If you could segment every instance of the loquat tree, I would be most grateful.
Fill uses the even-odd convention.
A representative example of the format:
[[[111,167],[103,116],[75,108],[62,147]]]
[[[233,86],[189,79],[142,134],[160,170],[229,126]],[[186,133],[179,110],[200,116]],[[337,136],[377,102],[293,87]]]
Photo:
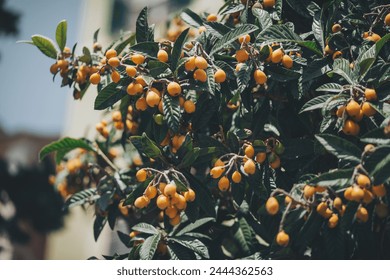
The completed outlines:
[[[97,30],[92,49],[84,47],[81,55],[76,55],[76,45],[71,49],[66,46],[66,21],[61,21],[56,30],[57,47],[50,39],[39,35],[33,36],[30,43],[56,62],[49,69],[55,77],[59,74],[62,86],[73,87],[75,99],[82,99],[91,84],[98,89],[93,108],[104,111],[104,118],[96,125],[97,139],[80,139],[64,138],[43,148],[40,154],[41,159],[53,152],[59,165],[55,185],[66,200],[67,207],[89,203],[94,205],[96,216],[93,230],[96,240],[107,222],[113,230],[117,219],[126,219],[132,232],[117,232],[129,251],[106,258],[130,259],[390,259],[389,183],[390,179],[390,43],[390,6],[386,1],[334,0],[321,1],[299,0],[227,0],[217,14],[199,14],[185,8],[170,24],[166,39],[155,41],[154,28],[147,22],[148,9],[144,8],[138,16],[135,33],[126,33],[105,49],[99,44]]]

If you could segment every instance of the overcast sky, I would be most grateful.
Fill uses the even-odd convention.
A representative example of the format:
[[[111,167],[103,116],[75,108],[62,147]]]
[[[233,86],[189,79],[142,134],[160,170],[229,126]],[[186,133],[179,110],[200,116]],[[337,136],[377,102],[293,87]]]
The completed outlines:
[[[16,44],[17,40],[30,39],[32,34],[41,34],[55,39],[55,30],[57,23],[64,19],[68,21],[68,44],[71,48],[77,39],[77,32],[80,22],[81,0],[68,0],[64,1],[50,0],[6,0],[6,6],[20,14],[19,33],[16,37],[0,37],[0,126],[8,133],[14,133],[22,131],[26,131],[31,133],[52,136],[60,134],[64,126],[65,105],[66,99],[70,98],[71,92],[68,88],[61,88],[59,79],[53,83],[49,68],[54,61],[40,53],[36,47],[26,44]]]

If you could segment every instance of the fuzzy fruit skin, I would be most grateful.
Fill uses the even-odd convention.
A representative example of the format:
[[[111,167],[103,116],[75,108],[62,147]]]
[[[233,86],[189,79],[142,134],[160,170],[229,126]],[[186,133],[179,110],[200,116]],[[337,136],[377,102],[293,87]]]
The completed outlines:
[[[179,96],[177,95],[181,94],[182,90],[180,85],[176,82],[170,82],[167,87],[167,92],[168,90],[169,95],[174,96]]]
[[[268,214],[272,215],[276,215],[278,213],[279,209],[279,203],[275,197],[270,197],[267,201],[265,206],[268,213]]]
[[[254,76],[255,82],[260,85],[262,85],[266,83],[267,82],[267,78],[266,74],[262,71],[258,69],[256,71],[255,69]]]
[[[283,247],[287,247],[290,241],[289,235],[282,230],[282,231],[279,232],[276,237],[276,242],[278,245]]]
[[[219,69],[215,72],[214,76],[216,84],[217,83],[222,83],[226,81],[226,74],[224,70],[220,69]]]

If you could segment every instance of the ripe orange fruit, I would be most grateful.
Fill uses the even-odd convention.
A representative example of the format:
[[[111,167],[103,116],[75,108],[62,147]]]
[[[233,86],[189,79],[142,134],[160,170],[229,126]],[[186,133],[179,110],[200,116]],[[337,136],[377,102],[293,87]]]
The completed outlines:
[[[332,27],[332,32],[335,33],[340,32],[342,28],[340,24],[334,24]]]
[[[352,200],[356,201],[358,202],[362,200],[364,196],[364,190],[357,186],[353,186],[355,187],[352,187],[351,196]]]
[[[371,104],[367,102],[363,102],[362,106],[361,110],[362,109],[363,114],[367,116],[368,117],[372,116],[376,114],[376,110],[370,105]]]
[[[285,205],[287,205],[293,202],[292,198],[290,196],[286,196],[285,199]]]
[[[170,202],[168,197],[167,197],[163,194],[162,194],[158,196],[156,202],[157,207],[162,210],[166,209],[169,206]]]
[[[157,193],[157,188],[154,186],[148,186],[145,191],[144,195],[150,199],[154,199],[152,198],[156,197]]]
[[[387,217],[389,213],[389,210],[387,205],[383,203],[379,203],[377,204],[376,204],[375,208],[375,212],[378,217],[383,219]]]
[[[304,188],[304,197],[307,199],[311,198],[315,193],[316,191],[315,192],[315,187],[314,187],[307,185]]]
[[[146,110],[148,106],[147,107],[146,99],[144,97],[140,97],[136,102],[135,107],[136,105],[136,109],[140,111],[144,111]]]
[[[137,73],[137,69],[133,66],[126,66],[126,71],[127,75],[131,77],[135,77]]]
[[[132,231],[131,233],[130,231],[129,237],[132,238],[136,237],[136,236],[140,233],[136,231]]]
[[[357,184],[362,188],[369,188],[371,184],[371,181],[369,177],[365,175],[361,174],[359,174],[356,179]]]
[[[164,192],[165,196],[171,197],[175,195],[177,190],[177,189],[176,185],[172,184],[167,184],[164,189]]]
[[[373,186],[372,188],[372,192],[378,197],[384,197],[386,194],[386,189],[384,185],[385,184],[380,184],[382,185]]]
[[[179,224],[181,220],[181,218],[179,214],[177,215],[173,218],[169,219],[171,220],[169,221],[172,226],[175,226]]]
[[[170,82],[167,87],[167,90],[170,96],[179,96],[177,95],[181,94],[182,90],[180,85],[176,82]]]
[[[165,210],[165,214],[170,218],[172,219],[173,218],[177,216],[178,212],[177,208],[174,206],[168,206]]]
[[[255,157],[256,162],[260,163],[261,164],[265,161],[266,157],[266,153],[264,152],[260,152],[256,154],[256,159]]]
[[[355,136],[359,134],[360,130],[360,129],[359,125],[354,122],[355,121],[350,120],[346,120],[344,124],[343,129],[342,129],[345,134],[349,135],[353,135]]]
[[[226,78],[226,74],[224,70],[220,69],[219,69],[215,72],[214,77],[216,83],[221,83],[225,82]]]
[[[141,54],[135,54],[131,56],[131,58],[132,62],[136,64],[136,65],[143,64],[145,60],[145,56]]]
[[[146,102],[149,107],[153,107],[157,106],[160,102],[161,98],[160,97],[155,91],[151,90],[147,93],[146,98]]]
[[[371,153],[375,150],[375,146],[371,144],[367,144],[364,148],[364,153]]]
[[[179,210],[183,210],[187,207],[187,203],[185,197],[182,195],[178,194],[175,200],[175,204],[174,202],[175,207]],[[172,201],[173,203],[173,200]]]
[[[320,215],[321,215],[325,214],[326,210],[327,208],[328,210],[328,206],[326,202],[322,202],[318,204],[316,210]]]
[[[202,82],[206,82],[207,80],[207,73],[202,69],[197,69],[194,73],[193,75],[194,79],[199,81]]]
[[[360,122],[363,118],[364,114],[362,110],[363,109],[360,109],[358,115],[352,117],[352,119],[356,122]]]
[[[333,215],[329,218],[328,223],[328,227],[331,228],[335,228],[337,226],[339,219],[337,214],[331,214]]]
[[[241,175],[241,173],[240,172],[236,170],[236,171],[233,172],[232,177],[232,181],[235,183],[240,183],[242,178]]]
[[[245,155],[250,158],[253,158],[254,156],[255,151],[252,145],[248,145],[245,149]]]
[[[141,209],[146,207],[146,205],[147,207],[150,201],[149,198],[148,198],[145,196],[141,196],[137,198],[134,202],[134,206],[137,208]]]
[[[56,74],[59,68],[57,63],[55,63],[50,66],[50,71],[53,75]]]
[[[333,54],[334,52],[330,47],[329,45],[326,45],[324,49],[325,54]]]
[[[278,200],[274,197],[269,197],[267,201],[265,207],[268,214],[272,215],[276,215],[278,213],[279,209],[279,204]]]
[[[217,15],[213,14],[209,14],[207,17],[207,21],[210,22],[214,22],[218,20],[218,19]]]
[[[221,159],[217,159],[214,164],[214,167],[219,166],[224,166],[225,164]]]
[[[364,94],[367,101],[373,101],[377,100],[377,95],[375,89],[366,88]]]
[[[225,169],[224,168],[220,166],[217,166],[215,167],[210,170],[210,174],[212,178],[216,179],[220,177],[221,177],[221,176]]]
[[[355,117],[359,115],[360,113],[360,106],[355,100],[351,100],[347,105],[345,109],[348,115],[352,117]]]
[[[256,166],[253,160],[252,159],[248,159],[245,163],[244,165],[244,169],[245,173],[249,174],[247,175],[252,175],[254,174],[256,170]]]
[[[240,44],[245,43],[249,43],[251,39],[251,36],[248,34],[241,36],[239,39]]]
[[[386,16],[384,21],[385,25],[390,26],[390,14],[389,12]]]
[[[279,232],[276,237],[276,242],[279,246],[286,247],[288,246],[290,240],[289,235],[282,230],[282,231]],[[263,4],[265,2],[264,0]],[[268,0],[270,1],[272,0]]]
[[[114,112],[113,112],[112,116],[112,120],[115,122],[121,121],[122,120],[122,116],[120,111],[116,111]]]
[[[381,38],[381,36],[375,33],[372,33],[372,35],[367,37],[366,39],[370,41],[376,42],[380,40]]]
[[[194,57],[190,57],[185,63],[185,70],[188,72],[193,71],[196,67],[195,62],[196,58]]]
[[[272,52],[271,59],[272,63],[275,63],[276,64],[281,62],[284,54],[283,50],[280,48]]]
[[[245,62],[249,59],[249,55],[247,51],[245,49],[241,49],[236,52],[236,58],[237,62],[241,63]]]
[[[284,55],[282,59],[282,64],[284,67],[289,69],[292,68],[293,64],[293,62],[292,58],[288,55]]]
[[[160,62],[165,62],[163,63],[167,62],[169,57],[168,58],[168,53],[164,50],[159,50],[157,56],[157,57]]]
[[[201,34],[207,30],[205,26],[200,26],[198,30],[198,33]]]
[[[108,61],[111,57],[112,58],[117,56],[117,53],[115,49],[111,49],[107,50],[107,51],[105,55]]]
[[[118,83],[120,80],[120,76],[119,72],[114,70],[113,72],[112,70],[111,77],[111,78],[114,83]]]
[[[264,0],[263,3],[263,7],[266,8],[271,8],[275,6],[275,0]]]
[[[196,108],[196,105],[190,100],[188,100],[184,102],[184,108],[185,112],[190,114],[195,112]]]
[[[340,210],[342,207],[343,203],[340,197],[336,197],[333,202],[333,206],[335,209]]]
[[[341,106],[337,109],[336,114],[336,116],[340,118],[341,118],[345,110],[345,106]]]
[[[198,56],[195,59],[195,66],[200,69],[207,69],[208,65],[208,64],[207,60],[204,57]]]
[[[191,202],[195,200],[196,196],[195,192],[191,189],[189,188],[187,192],[184,193],[184,197],[186,200],[187,201]]]
[[[256,71],[255,69],[254,76],[255,82],[260,85],[262,85],[266,83],[267,82],[267,78],[266,74],[262,71],[258,69]]]
[[[130,95],[136,95],[138,93],[138,89],[135,83],[130,83],[127,88],[127,93]]]
[[[357,210],[356,214],[356,218],[360,221],[364,223],[367,222],[369,217],[367,209],[363,207],[361,207]]]
[[[374,196],[371,192],[366,189],[364,191],[363,203],[367,204],[365,205],[369,204],[373,201],[374,197]]]
[[[120,64],[120,59],[119,61],[118,57],[113,57],[109,59],[108,58],[108,63],[110,66],[115,68],[119,66]]]
[[[146,180],[147,176],[147,171],[145,169],[141,169],[137,171],[136,175],[137,181],[142,182],[144,182]]]
[[[342,52],[341,51],[337,51],[333,53],[332,58],[334,60],[342,56]]]
[[[353,187],[352,189],[352,187],[349,187],[345,189],[344,194],[345,199],[349,200],[350,201],[354,200],[352,198],[352,194],[351,196],[352,192]]]
[[[99,73],[95,73],[91,75],[89,80],[91,84],[96,85],[100,83],[101,77]]]
[[[218,187],[222,192],[227,191],[230,187],[230,183],[229,179],[225,176],[224,176],[220,178],[218,182]]]

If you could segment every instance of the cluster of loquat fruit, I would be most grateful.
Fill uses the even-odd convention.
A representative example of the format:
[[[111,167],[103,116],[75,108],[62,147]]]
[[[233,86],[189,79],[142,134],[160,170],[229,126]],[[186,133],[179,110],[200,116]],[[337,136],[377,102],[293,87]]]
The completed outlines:
[[[135,199],[134,206],[139,209],[146,208],[154,198],[157,207],[161,210],[160,215],[160,222],[164,216],[167,216],[171,225],[175,226],[179,224],[181,220],[180,213],[185,210],[187,206],[187,202],[194,202],[196,195],[192,188],[187,186],[187,190],[179,191],[174,180],[169,181],[167,177],[163,173],[147,168],[143,168],[137,171],[136,176],[138,182],[145,182],[149,176],[150,178],[155,172],[153,180],[149,183],[144,192],[143,195]]]
[[[371,102],[375,102],[378,98],[375,89],[365,88],[364,92],[361,90],[356,91],[356,95],[348,103],[337,108],[336,115],[338,118],[342,118],[345,120],[342,129],[343,132],[348,135],[358,135],[360,131],[360,127],[358,123],[362,120],[364,116],[371,117],[375,115],[376,111],[370,103]]]
[[[210,171],[210,176],[214,179],[219,179],[218,184],[218,189],[224,192],[229,190],[231,185],[230,180],[235,183],[240,183],[242,179],[242,169],[245,175],[253,175],[256,171],[256,163],[263,164],[268,157],[269,166],[274,169],[280,168],[281,163],[279,155],[280,155],[284,152],[284,148],[280,141],[273,138],[270,138],[265,141],[265,146],[262,142],[260,146],[255,146],[251,143],[245,143],[243,146],[244,155],[242,156],[233,153],[224,155],[215,161],[214,166]]]

